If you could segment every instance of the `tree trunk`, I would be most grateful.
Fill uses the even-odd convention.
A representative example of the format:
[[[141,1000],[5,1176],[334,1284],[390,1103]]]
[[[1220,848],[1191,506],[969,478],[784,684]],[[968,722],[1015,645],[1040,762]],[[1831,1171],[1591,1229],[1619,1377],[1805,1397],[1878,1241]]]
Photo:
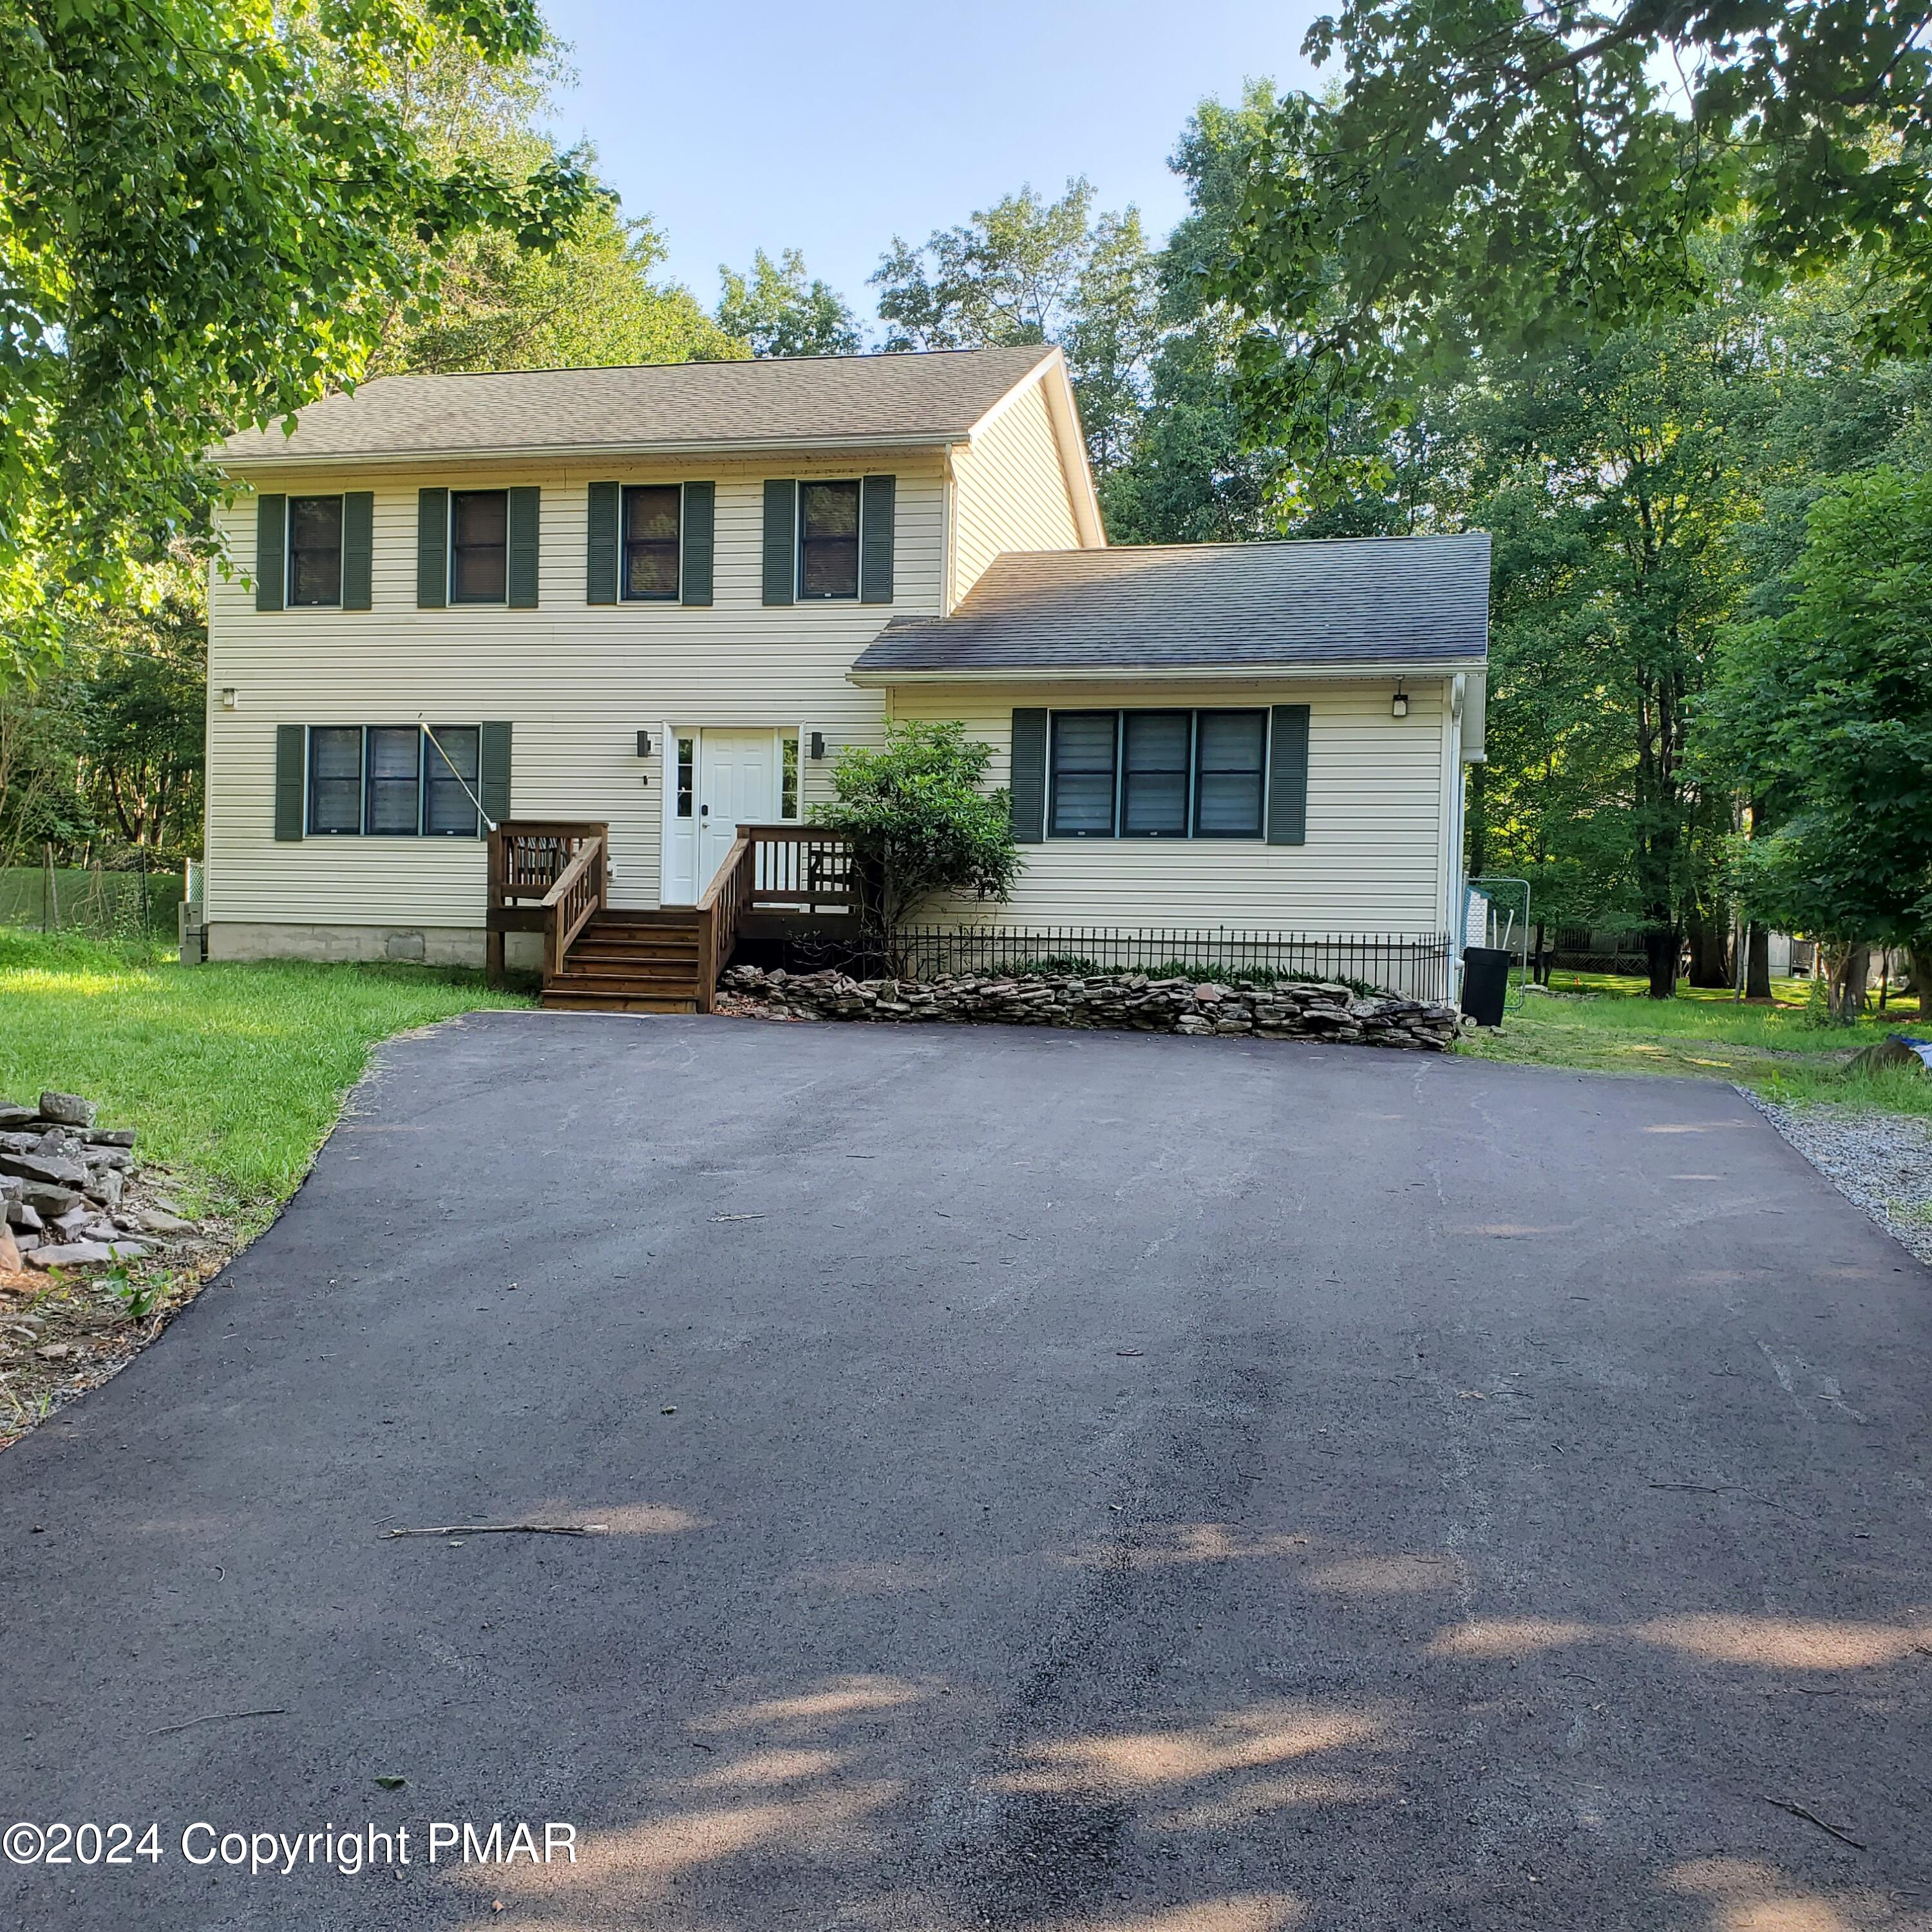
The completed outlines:
[[[1748,946],[1745,991],[1747,1000],[1770,1000],[1772,998],[1769,964],[1768,932],[1762,925],[1754,924],[1750,929]]]
[[[1643,938],[1648,982],[1648,996],[1654,999],[1674,998],[1682,937],[1675,928],[1660,929],[1652,927],[1644,931]]]
[[[1869,976],[1870,950],[1867,944],[1858,944],[1847,949],[1835,976],[1828,1007],[1832,1017],[1844,1024],[1852,1024],[1866,1010],[1867,982]]]
[[[1724,927],[1700,916],[1690,922],[1688,931],[1691,953],[1689,983],[1700,988],[1729,989],[1733,983],[1729,957],[1730,934]]]

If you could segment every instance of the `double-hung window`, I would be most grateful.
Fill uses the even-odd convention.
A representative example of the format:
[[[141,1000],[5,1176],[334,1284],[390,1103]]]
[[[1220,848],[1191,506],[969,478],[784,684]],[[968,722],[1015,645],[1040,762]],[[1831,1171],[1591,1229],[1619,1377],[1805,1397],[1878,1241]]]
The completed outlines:
[[[344,498],[338,496],[291,496],[287,502],[287,572],[286,602],[289,607],[338,607],[342,603]]]
[[[1258,838],[1262,836],[1267,758],[1267,712],[1258,710],[1149,710],[1056,712],[1052,717],[1047,831],[1054,838],[1174,837]]]
[[[415,726],[314,727],[308,732],[308,830],[311,836],[476,837],[481,731],[479,726],[437,725],[428,730]]]
[[[856,599],[860,593],[860,482],[852,481],[802,482],[799,487],[798,597],[800,601]]]
[[[450,497],[450,600],[455,604],[505,604],[508,596],[508,492],[500,490],[452,491]]]
[[[682,490],[679,484],[626,486],[623,490],[622,596],[627,600],[677,601],[680,594],[680,529]]]

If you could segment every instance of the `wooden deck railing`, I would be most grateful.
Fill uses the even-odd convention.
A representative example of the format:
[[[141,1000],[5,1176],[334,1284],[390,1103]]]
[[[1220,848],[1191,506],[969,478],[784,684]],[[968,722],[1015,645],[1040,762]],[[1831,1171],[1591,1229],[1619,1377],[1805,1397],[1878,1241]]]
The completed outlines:
[[[850,843],[844,835],[794,824],[740,826],[739,836],[752,839],[755,851],[755,874],[749,902],[755,910],[817,914],[850,912],[855,902]]]
[[[755,880],[755,846],[750,827],[740,826],[735,842],[696,905],[698,922],[698,1004],[700,1012],[713,1012],[717,982],[735,946],[740,917],[749,905]]]
[[[511,931],[536,931],[543,934],[542,968],[545,984],[561,971],[570,945],[594,914],[608,904],[609,885],[608,826],[602,822],[518,820],[502,821],[489,835],[487,964],[491,983],[500,983],[503,974],[504,934]]]

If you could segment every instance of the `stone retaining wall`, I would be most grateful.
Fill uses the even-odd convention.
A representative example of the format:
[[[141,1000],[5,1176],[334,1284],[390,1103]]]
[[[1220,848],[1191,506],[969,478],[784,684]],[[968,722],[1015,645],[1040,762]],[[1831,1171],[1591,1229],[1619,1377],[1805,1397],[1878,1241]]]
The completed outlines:
[[[1133,974],[1093,976],[1031,974],[1000,976],[949,976],[930,982],[854,980],[834,970],[800,974],[741,965],[728,969],[719,985],[728,1006],[776,1018],[988,1022],[1327,1040],[1442,1052],[1456,1037],[1460,1020],[1454,1006],[1383,994],[1364,998],[1334,982],[1243,982],[1231,986]]]

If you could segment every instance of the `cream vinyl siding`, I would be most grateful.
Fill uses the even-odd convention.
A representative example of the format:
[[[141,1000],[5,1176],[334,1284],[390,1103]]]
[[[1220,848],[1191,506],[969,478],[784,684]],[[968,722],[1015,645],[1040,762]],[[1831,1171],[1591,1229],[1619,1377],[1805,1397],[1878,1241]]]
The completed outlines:
[[[1435,934],[1445,929],[1446,758],[1451,755],[1446,683],[1410,682],[1408,716],[1390,717],[1393,680],[1254,682],[1172,680],[1094,686],[907,685],[890,692],[894,718],[959,719],[996,752],[991,783],[1007,784],[1012,709],[1264,707],[1278,702],[1310,705],[1306,842],[1300,846],[1270,846],[1261,841],[1186,838],[1053,839],[1022,848],[1026,868],[1009,905],[991,908],[971,900],[934,910],[933,918],[990,919],[1011,926],[1076,924],[1288,929],[1316,934]]]
[[[937,456],[873,454],[812,464],[595,461],[536,468],[423,464],[262,473],[260,487],[288,495],[374,490],[374,609],[258,613],[243,573],[254,568],[255,502],[244,496],[225,519],[236,576],[211,580],[206,892],[208,921],[480,928],[484,920],[485,854],[482,840],[314,837],[279,844],[273,837],[276,724],[512,722],[512,812],[516,817],[605,820],[611,827],[614,903],[645,908],[658,903],[664,725],[818,730],[826,737],[826,759],[802,763],[803,802],[829,795],[831,760],[842,745],[880,736],[884,694],[848,682],[850,664],[893,611],[931,613],[941,606],[944,483]],[[767,476],[848,477],[869,472],[897,476],[894,604],[844,602],[768,608],[761,602],[762,486]],[[586,488],[590,481],[680,482],[709,478],[717,483],[713,604],[706,609],[645,602],[592,607],[585,602]],[[416,607],[417,491],[421,486],[492,488],[520,484],[542,489],[539,609]],[[636,758],[638,729],[652,732],[652,758]],[[221,706],[223,688],[237,692],[236,710]]]
[[[996,556],[1005,551],[1066,550],[1082,548],[1042,385],[1035,380],[953,456],[953,537],[951,595],[953,605],[963,598]]]

